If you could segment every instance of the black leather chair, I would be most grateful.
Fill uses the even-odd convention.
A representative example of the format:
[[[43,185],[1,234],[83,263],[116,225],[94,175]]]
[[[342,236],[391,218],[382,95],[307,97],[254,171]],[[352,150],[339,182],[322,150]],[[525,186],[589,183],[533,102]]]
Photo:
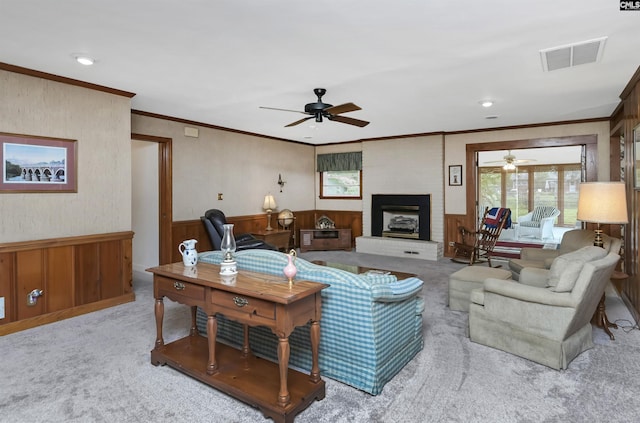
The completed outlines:
[[[224,233],[223,225],[227,223],[225,215],[221,210],[215,209],[210,209],[205,212],[205,216],[200,217],[205,227],[214,250],[221,250],[221,245],[222,237]],[[277,250],[277,248],[259,239],[248,233],[244,234],[234,235],[236,242],[236,251],[239,251],[249,249],[260,249]]]

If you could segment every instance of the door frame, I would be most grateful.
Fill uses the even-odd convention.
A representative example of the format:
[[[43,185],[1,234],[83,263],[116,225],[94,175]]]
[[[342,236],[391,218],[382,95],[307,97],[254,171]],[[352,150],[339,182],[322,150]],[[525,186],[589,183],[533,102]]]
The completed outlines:
[[[131,140],[154,142],[158,144],[158,175],[159,181],[158,185],[159,193],[159,263],[160,265],[170,263],[172,259],[171,253],[172,237],[171,233],[172,221],[172,139],[163,137],[132,133]]]
[[[585,146],[586,153],[585,168],[586,182],[597,181],[597,135],[587,135],[532,139],[481,143],[471,144],[466,144],[466,168],[470,170],[466,174],[466,207],[467,227],[475,227],[474,222],[478,221],[477,199],[478,195],[477,176],[477,153],[481,151],[514,150],[532,148],[540,148],[570,146]]]

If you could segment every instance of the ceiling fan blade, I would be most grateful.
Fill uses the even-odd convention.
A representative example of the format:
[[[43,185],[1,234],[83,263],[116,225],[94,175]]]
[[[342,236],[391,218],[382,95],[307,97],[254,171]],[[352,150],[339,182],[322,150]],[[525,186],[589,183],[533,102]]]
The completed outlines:
[[[306,114],[305,112],[297,110],[286,109],[278,108],[271,107],[259,106],[259,108],[271,110],[283,111],[299,113]]]
[[[310,119],[314,118],[314,116],[308,116],[310,117],[303,118],[297,121],[291,123],[287,125],[284,126],[286,127],[290,127],[295,126],[304,122]]]
[[[353,111],[361,110],[361,108],[353,103],[347,103],[335,106],[334,106],[324,109],[324,112],[334,115],[345,113]]]
[[[360,127],[362,127],[367,126],[370,122],[365,121],[348,117],[336,115],[337,116],[328,116],[328,120],[335,121]]]
[[[515,158],[514,163],[526,163],[538,161],[535,159],[516,159]]]

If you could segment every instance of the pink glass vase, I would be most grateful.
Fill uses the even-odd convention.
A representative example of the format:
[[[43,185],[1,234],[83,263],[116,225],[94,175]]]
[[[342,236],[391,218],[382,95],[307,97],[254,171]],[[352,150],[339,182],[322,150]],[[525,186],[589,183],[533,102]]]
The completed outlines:
[[[288,256],[288,263],[283,270],[284,275],[288,278],[289,283],[292,284],[297,272],[297,269],[294,262],[295,262],[296,254],[295,250],[291,250]]]

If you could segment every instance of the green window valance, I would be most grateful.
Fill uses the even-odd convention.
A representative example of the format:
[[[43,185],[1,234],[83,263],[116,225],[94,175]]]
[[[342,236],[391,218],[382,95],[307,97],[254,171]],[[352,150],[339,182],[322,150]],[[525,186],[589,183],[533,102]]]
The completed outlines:
[[[348,152],[346,153],[341,153],[321,154],[317,155],[317,172],[334,171],[362,170],[362,152]]]

